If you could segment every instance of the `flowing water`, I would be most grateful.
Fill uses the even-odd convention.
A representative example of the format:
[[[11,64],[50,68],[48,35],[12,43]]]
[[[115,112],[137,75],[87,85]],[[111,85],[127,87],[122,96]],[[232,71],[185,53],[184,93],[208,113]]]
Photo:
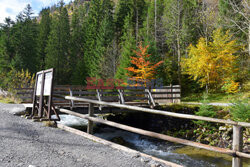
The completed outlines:
[[[111,141],[116,138],[116,139],[121,140],[121,144],[131,148],[150,155],[172,162],[185,166],[190,167],[231,167],[232,165],[231,160],[231,156],[230,156],[201,149],[197,149],[192,147],[180,145],[151,138],[136,134],[110,127],[106,127],[101,129],[96,133],[94,135],[107,140]],[[244,160],[243,167],[250,167],[250,160]]]
[[[156,157],[188,167],[232,167],[231,160],[231,156],[201,149],[197,149],[193,147],[185,146],[164,141],[155,139],[137,134],[128,132],[123,130],[106,126],[101,125],[97,125],[95,136],[111,141],[112,141],[125,146]],[[65,115],[61,115],[62,121],[59,123],[65,124],[69,126],[76,126],[81,129],[85,129],[88,121],[84,119],[79,118],[72,116]],[[250,159],[244,160],[243,167],[250,167]]]

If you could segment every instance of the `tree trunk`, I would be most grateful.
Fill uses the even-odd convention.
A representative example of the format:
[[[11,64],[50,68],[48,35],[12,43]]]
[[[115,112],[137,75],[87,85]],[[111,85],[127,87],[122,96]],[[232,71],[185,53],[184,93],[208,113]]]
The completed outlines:
[[[149,13],[147,11],[147,38],[149,35],[149,15],[148,17]]]
[[[178,0],[177,6],[178,10],[178,15],[177,20],[178,18],[177,23],[177,56],[178,72],[178,81],[180,86],[181,84],[181,64],[180,66],[181,58],[181,53],[180,48],[181,50],[180,43],[180,28],[181,30],[180,26],[180,22],[181,20],[180,16],[181,18],[180,0]]]
[[[139,18],[138,13],[138,9],[136,5],[136,44],[138,42],[138,38],[139,26],[139,21],[138,16]]]
[[[250,56],[250,24],[249,22],[248,33],[248,56]]]
[[[157,0],[154,1],[155,5],[155,16],[154,20],[155,24],[154,23],[155,35],[155,42],[157,42]]]
[[[181,64],[180,66],[181,58],[180,43],[179,34],[177,34],[177,54],[178,68],[178,80],[180,86],[181,84]]]

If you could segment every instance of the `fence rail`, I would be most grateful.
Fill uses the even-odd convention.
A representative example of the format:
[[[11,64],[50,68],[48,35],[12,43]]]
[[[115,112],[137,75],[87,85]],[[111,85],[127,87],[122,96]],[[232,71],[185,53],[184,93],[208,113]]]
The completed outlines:
[[[83,118],[88,119],[89,123],[88,125],[87,132],[91,134],[93,133],[93,123],[96,122],[104,124],[132,132],[152,137],[172,142],[179,143],[185,145],[191,146],[221,153],[226,154],[233,156],[232,166],[235,167],[242,166],[242,162],[241,158],[250,158],[250,154],[245,153],[241,152],[242,150],[242,139],[243,141],[242,132],[242,127],[250,127],[250,123],[242,122],[237,122],[229,120],[218,119],[206,117],[184,114],[175,113],[164,111],[134,106],[125,105],[123,104],[111,103],[83,98],[76,97],[70,96],[65,96],[65,99],[69,100],[78,101],[89,103],[89,114],[85,115],[78,113],[65,109],[60,109],[60,113],[61,112],[76,116]],[[140,129],[125,125],[93,117],[94,111],[93,106],[94,104],[98,105],[115,107],[119,108],[132,110],[162,115],[175,117],[179,118],[190,119],[200,120],[212,122],[228,124],[233,125],[233,150],[228,149],[211,146],[183,139],[173,137],[153,132]]]
[[[159,89],[135,89],[138,87],[127,89],[127,88],[115,90],[116,89],[97,89],[87,90],[85,86],[71,85],[56,85],[53,89],[53,102],[55,106],[60,107],[68,107],[73,108],[75,107],[86,106],[86,104],[81,102],[68,101],[60,97],[69,96],[73,96],[82,97],[90,99],[95,100],[110,102],[118,102],[121,104],[129,103],[131,105],[138,105],[138,101],[142,103],[139,104],[149,105],[154,106],[159,103],[176,103],[180,102],[181,94],[180,86],[177,85],[173,86],[165,86]],[[19,88],[15,90],[17,91],[17,96],[21,99],[23,103],[32,103],[33,88]]]

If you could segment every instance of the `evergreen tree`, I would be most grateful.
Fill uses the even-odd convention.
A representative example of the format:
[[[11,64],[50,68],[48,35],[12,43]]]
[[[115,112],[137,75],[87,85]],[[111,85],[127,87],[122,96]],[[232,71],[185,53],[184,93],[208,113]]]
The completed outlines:
[[[128,14],[132,12],[132,0],[119,0],[116,9],[114,17],[115,25],[115,30],[117,34],[117,38],[119,39],[122,35],[125,22],[125,19]]]
[[[96,39],[99,27],[101,20],[101,1],[97,0],[94,0],[90,2],[90,8],[85,22],[84,23],[85,39],[84,56],[85,66],[87,71],[87,75],[92,77],[96,77],[97,75],[100,57],[94,57],[96,56],[94,53],[96,45]]]
[[[4,24],[1,25],[0,30],[0,73],[5,73],[9,71],[11,61],[13,58],[15,54],[15,52],[13,44],[13,32],[12,27],[14,24],[14,22],[9,18],[5,18]]]
[[[48,44],[46,48],[46,53],[47,51],[45,63],[46,61],[46,68],[55,68],[56,74],[55,72],[55,76],[57,84],[66,84],[70,83],[71,70],[69,67],[69,62],[71,58],[69,53],[70,39],[70,31],[69,18],[67,10],[63,5],[65,4],[61,0],[60,4],[58,14],[55,14],[52,18],[52,23],[51,30],[48,41]]]
[[[131,64],[130,60],[132,59],[130,57],[134,55],[133,50],[137,49],[136,48],[136,40],[134,34],[133,28],[131,24],[131,16],[132,15],[128,14],[125,20],[124,31],[123,33],[121,46],[122,46],[120,61],[115,77],[115,78],[120,79],[121,79],[124,81],[128,80],[127,79],[127,70],[124,68],[127,68],[132,65]]]
[[[80,7],[74,10],[73,13],[71,23],[71,55],[70,68],[71,68],[73,72],[72,71],[73,74],[71,78],[73,84],[82,84],[83,79],[84,80],[86,73],[84,61],[84,38],[83,23],[85,16],[86,11],[85,7],[81,6]]]
[[[44,69],[45,67],[45,60],[46,50],[45,50],[47,45],[49,33],[50,33],[51,20],[50,11],[48,8],[44,8],[46,9],[42,9],[41,13],[40,11],[41,19],[39,26],[38,44],[38,52],[39,66],[38,68],[40,69]]]
[[[12,60],[12,64],[17,70],[26,69],[33,73],[36,72],[37,56],[37,24],[35,19],[31,19],[33,14],[32,9],[30,5],[27,5],[23,12],[22,12],[17,16],[17,20],[15,25],[13,27],[13,44],[15,52],[14,58]]]
[[[8,72],[9,66],[9,60],[8,62],[9,58],[8,55],[6,53],[5,41],[6,39],[4,31],[1,28],[0,31],[0,76],[1,80],[0,85],[1,88],[4,88],[5,84],[4,84],[5,82],[6,76],[7,78],[6,73]]]
[[[109,15],[106,15],[103,20],[100,26],[100,29],[97,38],[97,42],[95,54],[98,56],[99,55],[103,56],[101,58],[100,64],[101,63],[99,66],[101,67],[103,62],[105,62],[107,57],[107,51],[110,46],[114,36],[114,32],[112,28],[113,26],[112,17],[111,19]],[[104,74],[102,70],[101,72],[103,74]],[[110,68],[109,66],[108,68]]]
[[[9,64],[10,63],[12,58],[14,57],[15,53],[15,52],[13,44],[13,31],[12,27],[13,27],[15,23],[10,19],[12,18],[5,18],[4,23],[5,24],[2,24],[0,28],[1,30],[1,53],[2,57],[3,55],[7,56],[4,58],[8,63],[6,64]]]
[[[93,0],[90,4],[90,9],[85,23],[84,24],[85,35],[86,41],[84,49],[85,50],[84,57],[85,62],[88,76],[93,77],[99,77],[101,68],[100,66],[101,61],[103,58],[103,54],[104,52],[103,47],[107,46],[107,43],[111,42],[113,36],[109,36],[112,29],[113,28],[108,26],[113,24],[112,23],[112,14],[113,6],[110,0],[103,0],[101,1],[97,0]],[[100,27],[101,24],[101,29]]]

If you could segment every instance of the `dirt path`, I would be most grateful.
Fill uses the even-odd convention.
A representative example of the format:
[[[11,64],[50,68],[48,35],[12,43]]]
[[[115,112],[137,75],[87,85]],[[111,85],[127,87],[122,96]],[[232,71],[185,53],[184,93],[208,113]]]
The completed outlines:
[[[120,151],[82,137],[56,128],[45,127],[43,123],[33,122],[11,114],[8,112],[14,108],[18,109],[23,106],[12,104],[12,105],[0,103],[0,167],[42,167],[48,166],[51,167],[91,167],[127,167],[162,166],[158,164],[154,166],[153,161],[141,161],[141,159],[135,155],[128,154],[127,152]]]

